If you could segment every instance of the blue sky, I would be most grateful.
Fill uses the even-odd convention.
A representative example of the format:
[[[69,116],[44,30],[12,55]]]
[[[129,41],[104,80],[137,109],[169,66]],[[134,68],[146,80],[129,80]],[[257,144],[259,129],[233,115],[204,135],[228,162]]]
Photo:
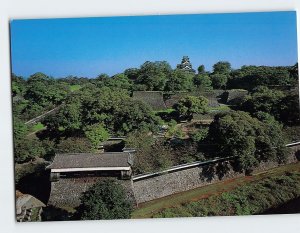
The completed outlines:
[[[275,12],[272,13],[207,14],[197,15],[183,15],[155,16],[92,18],[53,19],[15,20],[11,21],[11,42],[12,70],[15,74],[27,77],[36,72],[42,72],[55,77],[63,77],[70,75],[89,77],[95,77],[101,73],[106,73],[110,75],[122,72],[127,68],[138,67],[146,61],[158,61],[163,60],[168,61],[173,68],[180,62],[183,55],[188,55],[194,67],[204,64],[207,70],[211,70],[213,64],[219,61],[229,61],[234,69],[244,65],[294,65],[297,60],[296,12]]]

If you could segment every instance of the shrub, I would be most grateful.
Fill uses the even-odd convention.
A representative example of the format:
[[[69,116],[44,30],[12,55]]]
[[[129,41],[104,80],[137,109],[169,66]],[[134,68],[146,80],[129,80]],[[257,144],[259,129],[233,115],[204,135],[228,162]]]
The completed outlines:
[[[80,199],[82,204],[76,209],[75,218],[77,219],[86,220],[109,219],[126,219],[130,218],[133,207],[132,206],[132,202],[127,198],[126,193],[124,189],[117,181],[113,180],[105,180],[95,184],[84,193],[83,194]]]

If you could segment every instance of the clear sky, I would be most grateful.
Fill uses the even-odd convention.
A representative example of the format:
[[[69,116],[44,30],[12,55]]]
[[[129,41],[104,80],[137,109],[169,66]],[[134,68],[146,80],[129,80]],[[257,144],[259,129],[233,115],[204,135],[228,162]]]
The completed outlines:
[[[200,64],[204,64],[207,70],[211,70],[213,64],[219,61],[229,61],[234,69],[244,65],[294,65],[297,60],[296,12],[275,12],[272,13],[207,14],[197,15],[183,15],[155,16],[91,18],[53,19],[25,20],[12,20],[11,25],[11,39],[12,73],[26,77],[36,72],[42,72],[55,77],[63,77],[70,75],[89,77],[95,77],[102,72],[111,75],[122,72],[127,68],[138,67],[146,61],[168,61],[173,68],[180,62],[183,55],[188,55],[195,70]]]

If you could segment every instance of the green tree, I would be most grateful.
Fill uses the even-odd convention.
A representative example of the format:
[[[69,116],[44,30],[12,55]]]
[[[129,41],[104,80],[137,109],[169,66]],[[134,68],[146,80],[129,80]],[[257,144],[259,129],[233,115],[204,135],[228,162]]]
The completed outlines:
[[[287,154],[282,150],[284,146],[284,138],[282,134],[282,127],[274,119],[269,116],[260,114],[259,119],[252,117],[248,113],[240,111],[232,111],[228,113],[221,113],[215,116],[214,120],[209,127],[208,139],[213,146],[216,156],[223,157],[232,156],[236,156],[240,169],[245,171],[246,173],[249,172],[262,161],[276,161],[281,162]]]
[[[208,91],[212,90],[212,82],[210,78],[207,74],[197,74],[199,75],[195,75],[193,79],[194,84],[199,90],[204,91]]]
[[[17,140],[15,140],[14,145],[14,152],[15,162],[20,163],[29,162],[27,161],[33,160],[38,157],[43,157],[45,154],[46,153],[44,148],[43,147],[41,142],[37,139],[34,139],[24,138],[23,139]]]
[[[96,79],[98,81],[105,81],[110,78],[109,75],[108,75],[104,73],[103,73],[99,75],[98,75]]]
[[[231,73],[231,78],[229,81],[228,86],[231,88],[240,88],[250,90],[259,86],[270,86],[270,87],[294,85],[297,83],[298,78],[299,77],[292,75],[296,73],[292,71],[290,67],[281,67],[255,66],[242,66],[241,69],[236,70]]]
[[[36,73],[32,75],[28,78],[27,85],[27,90],[25,94],[25,98],[43,107],[47,107],[52,104],[52,105],[56,105],[61,103],[65,98],[70,91],[68,86],[42,73]]]
[[[229,62],[225,61],[220,61],[213,65],[213,73],[216,74],[229,74],[231,71],[231,64]]]
[[[98,124],[102,124],[108,132],[118,135],[124,135],[131,131],[138,129],[146,129],[152,131],[157,130],[159,123],[159,117],[155,116],[155,115],[150,107],[142,102],[133,99],[129,97],[127,90],[117,88],[113,89],[107,87],[97,88],[93,85],[89,87],[85,86],[75,93],[69,96],[56,115],[50,116],[44,119],[43,124],[47,126],[47,131],[58,131],[63,128],[63,129],[70,137],[75,133],[83,133],[85,128],[91,125]]]
[[[287,125],[291,125],[291,126],[300,124],[300,119],[299,100],[299,94],[297,93],[289,93],[289,94],[285,96],[282,98],[281,99],[277,106],[279,109],[279,115],[280,121],[286,124]]]
[[[124,72],[125,75],[131,80],[136,80],[139,74],[139,69],[135,68],[128,68],[130,69],[126,69]]]
[[[135,148],[136,150],[133,167],[134,174],[142,174],[148,172],[153,172],[157,171],[162,170],[173,165],[173,155],[170,149],[166,143],[162,141],[155,140],[151,134],[144,130],[140,130],[138,131],[134,131],[128,134],[126,138],[125,143],[126,147],[131,148]]]
[[[286,162],[286,158],[287,156],[288,150],[285,146],[287,143],[286,137],[283,132],[283,125],[278,122],[273,116],[268,113],[262,112],[257,112],[254,116],[258,119],[263,123],[264,131],[260,132],[256,139],[256,148],[258,156],[260,161],[266,161],[271,160],[276,161],[280,163]]]
[[[212,87],[213,85],[214,89],[222,89],[220,88],[224,89],[226,86],[228,79],[228,75],[220,73],[215,73],[210,76],[212,83]]]
[[[55,152],[60,153],[84,153],[93,152],[93,146],[89,140],[85,138],[75,137],[70,137],[60,141],[59,144],[57,144],[55,148]]]
[[[90,125],[86,127],[84,132],[85,132],[86,137],[89,139],[92,144],[92,146],[96,149],[97,149],[100,143],[108,139],[109,138],[109,134],[106,130],[102,125],[103,124],[93,124],[95,125]]]
[[[198,97],[192,96],[188,96],[179,100],[177,104],[174,105],[174,108],[177,112],[179,116],[184,118],[190,120],[193,118],[193,114],[202,114],[206,112],[207,111],[208,103],[208,99],[202,96]]]
[[[154,132],[158,130],[158,127],[160,122],[160,118],[156,116],[152,110],[148,105],[143,102],[129,98],[127,101],[122,101],[122,103],[118,109],[114,113],[115,117],[112,122],[113,131],[121,135],[125,135],[130,132],[137,130],[143,130],[150,131]]]
[[[142,85],[146,86],[147,90],[151,91],[152,90],[164,90],[165,85],[167,80],[170,75],[172,70],[170,65],[167,62],[163,61],[159,61],[153,62],[147,61],[140,67],[139,74],[136,81],[136,84]]]
[[[24,123],[23,121],[18,118],[19,117],[14,116],[13,119],[13,135],[15,140],[18,140],[24,138],[28,132],[28,128]]]
[[[26,82],[22,77],[18,76],[17,76],[14,74],[12,74],[12,92],[13,96],[21,95],[21,96],[25,93],[26,89]]]
[[[124,74],[117,74],[109,78],[104,81],[104,86],[110,87],[110,88],[114,89],[116,88],[121,89],[125,89],[130,90],[132,87],[132,81],[128,79],[128,77]]]
[[[180,70],[177,69],[173,71],[166,84],[165,90],[168,91],[190,91],[193,87],[193,74]]]
[[[122,186],[117,181],[111,180],[105,180],[95,184],[84,193],[83,194],[80,199],[82,204],[76,209],[75,217],[76,219],[87,220],[110,219],[126,219],[130,218],[131,214],[133,208],[132,201],[127,198],[126,192]]]
[[[197,70],[198,70],[198,74],[205,74],[206,73],[205,70],[205,66],[204,65],[200,65]]]
[[[279,119],[280,111],[280,103],[284,95],[282,91],[274,90],[272,90],[267,87],[263,86],[260,86],[253,90],[253,91],[251,95],[246,96],[244,100],[241,104],[241,109],[245,111],[249,112],[253,114],[260,111],[270,113],[278,119]]]

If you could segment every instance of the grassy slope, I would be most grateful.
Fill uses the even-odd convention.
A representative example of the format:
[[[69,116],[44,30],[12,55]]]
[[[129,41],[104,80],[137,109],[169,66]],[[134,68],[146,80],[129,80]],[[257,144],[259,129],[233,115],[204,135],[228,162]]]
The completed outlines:
[[[287,171],[300,171],[300,162],[295,164],[291,164],[283,166],[276,168],[250,176],[237,178],[198,188],[184,192],[172,195],[144,203],[140,204],[138,208],[132,213],[132,218],[147,218],[151,217],[156,213],[166,208],[174,207],[184,203],[187,203],[200,200],[215,195],[219,195],[224,192],[234,189],[247,183],[260,180],[264,178],[283,174]]]

